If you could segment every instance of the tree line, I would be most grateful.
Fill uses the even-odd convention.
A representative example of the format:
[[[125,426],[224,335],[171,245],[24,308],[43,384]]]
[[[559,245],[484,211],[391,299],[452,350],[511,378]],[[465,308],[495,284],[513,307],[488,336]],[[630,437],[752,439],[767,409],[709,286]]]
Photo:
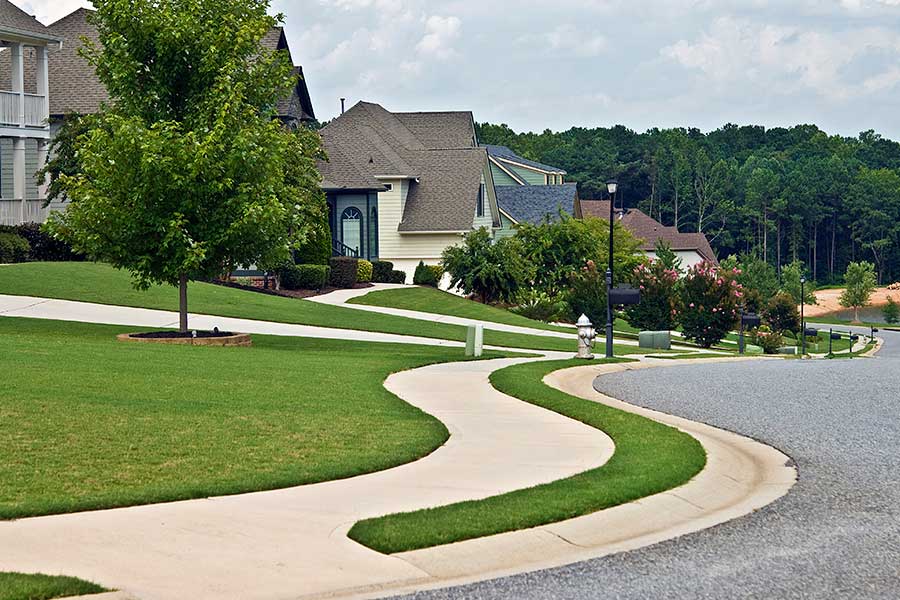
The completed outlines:
[[[619,197],[628,208],[639,208],[667,226],[676,226],[682,232],[704,232],[720,258],[740,254],[767,261],[780,275],[783,265],[800,261],[808,277],[823,284],[839,283],[849,263],[867,259],[876,265],[879,282],[890,282],[900,276],[900,144],[870,130],[854,138],[830,135],[813,125],[766,129],[761,126],[729,124],[708,134],[694,128],[652,129],[641,134],[620,125],[608,128],[572,128],[563,132],[517,133],[506,125],[479,123],[477,129],[480,142],[506,145],[524,157],[566,169],[568,181],[578,183],[581,199],[605,199],[607,179],[614,178],[619,182]]]

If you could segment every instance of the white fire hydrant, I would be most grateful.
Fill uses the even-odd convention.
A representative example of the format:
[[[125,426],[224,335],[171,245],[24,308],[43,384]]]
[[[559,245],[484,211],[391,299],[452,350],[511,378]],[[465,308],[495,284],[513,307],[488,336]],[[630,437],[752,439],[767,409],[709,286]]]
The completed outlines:
[[[582,314],[576,324],[578,332],[578,350],[576,358],[585,359],[593,359],[594,357],[592,350],[597,333],[594,329],[592,324],[585,314]]]

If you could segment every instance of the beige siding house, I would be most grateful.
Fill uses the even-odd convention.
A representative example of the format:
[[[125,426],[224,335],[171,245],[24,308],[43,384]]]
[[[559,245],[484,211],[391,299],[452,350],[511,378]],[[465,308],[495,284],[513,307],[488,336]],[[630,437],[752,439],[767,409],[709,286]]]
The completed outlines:
[[[444,249],[459,242],[463,234],[483,225],[493,232],[500,228],[500,215],[487,151],[477,145],[472,114],[468,112],[435,112],[393,113],[376,104],[361,101],[320,131],[329,159],[319,164],[329,205],[329,217],[335,254],[390,261],[411,280],[417,263],[438,264]]]

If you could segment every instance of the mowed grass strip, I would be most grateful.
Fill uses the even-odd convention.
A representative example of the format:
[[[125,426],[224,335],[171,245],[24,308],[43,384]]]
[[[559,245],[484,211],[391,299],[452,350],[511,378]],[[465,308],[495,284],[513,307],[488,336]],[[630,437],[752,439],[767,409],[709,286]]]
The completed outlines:
[[[0,317],[0,354],[3,358],[3,384],[0,388],[0,519],[126,506],[271,489],[348,477],[389,468],[425,456],[448,439],[445,425],[387,391],[382,383],[390,373],[434,363],[464,359],[462,349],[254,335],[252,348],[213,348],[116,342],[114,335],[134,329],[114,326]]]
[[[427,287],[409,287],[401,289],[378,290],[348,301],[353,304],[385,307],[417,311],[485,321],[495,323],[563,333],[574,333],[574,327],[567,328],[527,318],[504,309],[476,302],[438,289]]]
[[[647,418],[568,395],[545,385],[541,379],[551,371],[585,364],[582,360],[524,363],[502,369],[491,374],[491,382],[499,390],[522,400],[567,416],[604,431],[615,441],[615,454],[605,465],[569,478],[484,499],[360,521],[352,527],[348,535],[358,542],[383,553],[395,553],[425,548],[562,521],[628,502],[676,487],[688,481],[704,467],[706,460],[705,452],[699,442],[687,434]]]
[[[204,283],[191,283],[189,287],[189,309],[192,313],[345,329],[350,329],[460,341],[466,341],[466,330],[463,326],[361,311],[350,308],[320,304],[306,300],[269,295]],[[54,262],[37,262],[3,266],[0,270],[0,294],[30,296],[172,311],[178,311],[178,290],[169,286],[155,286],[145,291],[137,290],[132,286],[129,274],[100,263]],[[487,330],[484,334],[484,343],[488,345],[527,349],[569,351],[576,347],[576,335],[573,331],[571,340],[546,336],[499,332]]]
[[[95,584],[71,577],[9,572],[0,572],[0,600],[47,600],[72,596],[96,594],[106,592],[107,590]]]

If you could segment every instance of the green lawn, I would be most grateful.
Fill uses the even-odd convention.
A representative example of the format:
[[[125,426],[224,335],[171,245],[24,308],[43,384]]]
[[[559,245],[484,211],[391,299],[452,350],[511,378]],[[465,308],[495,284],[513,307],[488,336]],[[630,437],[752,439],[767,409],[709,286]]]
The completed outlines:
[[[115,341],[115,335],[132,329],[124,327],[0,317],[0,354],[3,358],[3,384],[0,388],[0,518],[4,519],[231,494],[284,487],[358,475],[415,460],[435,450],[449,435],[442,423],[386,391],[381,383],[390,373],[432,363],[464,359],[462,349],[399,344],[360,343],[349,345],[341,341],[255,335],[253,348],[218,348],[125,343]]]
[[[47,600],[71,596],[95,594],[108,591],[98,585],[70,577],[18,573],[0,572],[0,600]]]
[[[481,500],[364,520],[355,524],[348,534],[353,539],[382,553],[394,553],[434,546],[551,523],[587,514],[676,487],[688,481],[704,467],[706,459],[702,446],[692,437],[675,429],[639,416],[565,394],[543,384],[543,377],[554,370],[585,364],[575,360],[528,363],[505,368],[492,374],[491,381],[497,389],[528,402],[568,416],[604,431],[614,440],[616,447],[613,457],[603,466],[566,479]]]
[[[355,304],[395,308],[445,315],[542,330],[569,333],[573,333],[575,329],[553,325],[521,316],[504,309],[480,303],[446,292],[434,288],[416,287],[375,291],[349,301]]]
[[[189,310],[194,313],[347,329],[354,329],[462,341],[466,339],[466,327],[354,310],[350,308],[325,305],[303,300],[268,295],[204,283],[191,283],[189,294]],[[0,294],[32,296],[174,311],[178,309],[177,291],[173,287],[159,286],[143,291],[132,288],[129,274],[98,263],[56,263],[48,262],[11,265],[0,268]],[[543,336],[485,331],[484,344],[527,349],[570,351],[575,348],[575,333],[572,340]]]

